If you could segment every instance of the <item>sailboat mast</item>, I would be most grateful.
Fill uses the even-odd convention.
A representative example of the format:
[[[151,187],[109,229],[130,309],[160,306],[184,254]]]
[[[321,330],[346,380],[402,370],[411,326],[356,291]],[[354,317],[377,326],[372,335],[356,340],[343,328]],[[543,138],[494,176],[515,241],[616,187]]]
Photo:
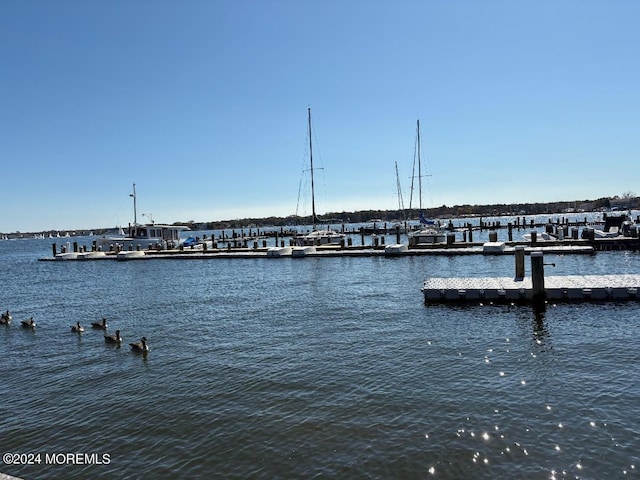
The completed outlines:
[[[401,210],[404,220],[404,204],[402,194],[400,179],[398,169],[397,160],[395,163],[395,169],[397,185],[398,203],[399,209]]]
[[[311,182],[312,206],[312,225],[314,231],[315,229],[316,216],[315,203],[314,180],[313,154],[312,151],[312,143],[311,120],[311,111],[309,106],[308,111],[308,128],[309,142],[310,160]]]
[[[417,145],[418,167],[418,172],[419,194],[419,208],[422,212],[422,185],[421,162],[421,154],[420,127],[419,118],[417,121]]]

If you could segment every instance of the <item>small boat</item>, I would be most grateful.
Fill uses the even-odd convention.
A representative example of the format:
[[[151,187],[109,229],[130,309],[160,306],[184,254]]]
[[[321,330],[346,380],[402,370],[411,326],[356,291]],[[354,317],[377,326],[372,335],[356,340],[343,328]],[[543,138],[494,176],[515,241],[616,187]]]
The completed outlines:
[[[21,323],[22,328],[29,329],[35,329],[36,325],[36,323],[33,318],[34,317],[30,317],[30,319],[26,320],[22,320]]]
[[[381,219],[370,219],[367,224],[362,227],[362,232],[367,235],[374,234],[376,235],[381,234],[386,234],[388,231],[387,222]]]
[[[75,333],[83,333],[84,331],[84,327],[81,326],[79,321],[77,321],[76,325],[72,325],[71,327],[71,331]]]
[[[0,324],[5,325],[9,325],[12,319],[12,317],[8,309],[7,311],[1,314],[0,317]]]
[[[116,330],[116,331],[114,335],[106,335],[104,336],[105,340],[106,343],[111,344],[118,344],[118,345],[122,342],[122,338],[120,335],[120,330]]]
[[[142,337],[140,342],[135,343],[131,343],[129,344],[132,350],[132,351],[140,353],[145,353],[149,351],[149,347],[147,343],[146,337]]]
[[[341,245],[346,239],[346,235],[335,231],[328,227],[324,229],[318,229],[316,225],[319,220],[316,214],[315,203],[314,174],[313,154],[312,143],[311,116],[311,109],[308,107],[308,127],[310,162],[311,190],[312,210],[312,229],[311,233],[298,235],[293,238],[294,242],[298,246],[327,245],[327,244],[336,245]]]
[[[294,240],[297,246],[311,246],[334,245],[342,245],[345,240],[346,236],[329,228],[325,229],[316,229],[314,225],[314,228],[310,233],[296,236]]]
[[[97,329],[107,330],[107,323],[105,318],[102,318],[101,321],[97,322],[92,322],[91,324],[92,328]]]
[[[625,214],[617,216],[607,216],[604,220],[604,227],[601,229],[593,228],[594,238],[613,238],[628,235],[630,227],[634,224],[630,220],[630,216]],[[583,238],[586,234],[585,229],[583,231]]]
[[[133,193],[128,196],[133,197],[134,217],[134,222],[129,227],[126,234],[120,227],[118,235],[109,235],[100,237],[97,242],[100,251],[121,250],[169,249],[175,248],[180,244],[180,232],[190,230],[189,227],[182,225],[175,225],[157,224],[153,222],[145,224],[139,224],[137,221],[137,211],[135,183],[133,185]]]

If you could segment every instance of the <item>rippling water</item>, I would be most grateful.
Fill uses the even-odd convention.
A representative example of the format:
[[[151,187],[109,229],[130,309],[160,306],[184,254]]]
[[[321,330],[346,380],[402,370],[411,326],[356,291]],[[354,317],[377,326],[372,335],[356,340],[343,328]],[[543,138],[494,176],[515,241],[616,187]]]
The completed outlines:
[[[4,453],[87,453],[109,454],[108,464],[0,465],[1,471],[28,479],[159,478],[605,478],[637,477],[640,466],[640,350],[640,304],[551,305],[538,316],[529,308],[505,306],[467,307],[425,306],[419,289],[426,276],[510,275],[513,257],[324,258],[109,262],[37,262],[51,251],[48,241],[0,241],[0,262],[3,274],[0,309],[13,311],[13,324],[0,327],[0,436]],[[640,254],[603,252],[593,256],[551,256],[557,267],[548,273],[640,273]],[[121,349],[105,344],[101,331],[88,329],[80,336],[69,331],[78,319],[84,326],[105,316],[112,332],[120,328],[125,342]],[[145,335],[152,349],[147,356],[132,354],[127,344]],[[19,321],[32,315],[38,324],[35,332],[20,329]]]

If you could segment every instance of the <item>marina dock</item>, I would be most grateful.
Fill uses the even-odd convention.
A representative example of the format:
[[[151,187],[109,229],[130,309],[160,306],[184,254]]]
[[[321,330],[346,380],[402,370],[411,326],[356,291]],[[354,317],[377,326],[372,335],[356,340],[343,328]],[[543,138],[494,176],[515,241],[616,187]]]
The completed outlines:
[[[235,247],[210,249],[196,248],[157,250],[152,249],[144,250],[101,252],[80,247],[59,251],[54,245],[52,256],[40,258],[39,261],[86,261],[127,260],[190,259],[194,260],[219,259],[294,258],[363,257],[379,256],[384,257],[423,256],[435,255],[440,256],[485,255],[514,255],[517,249],[522,249],[526,255],[536,251],[542,251],[547,254],[594,254],[594,247],[587,245],[552,245],[531,247],[522,245],[506,246],[499,251],[487,250],[483,244],[461,245],[450,246],[437,244],[422,248],[409,248],[405,245],[391,244],[374,246],[351,246],[329,245],[302,248],[288,247]]]
[[[534,294],[532,278],[517,279],[505,277],[495,278],[431,278],[426,280],[422,288],[426,303],[484,303],[488,302],[501,303],[532,303]],[[568,276],[550,276],[545,278],[545,297],[548,302],[575,301],[613,301],[640,300],[640,275],[570,275]]]
[[[543,305],[547,302],[595,302],[640,300],[640,274],[606,275],[573,275],[544,277],[544,255],[542,251],[531,252],[531,277],[524,277],[524,251],[521,247],[515,254],[515,277],[430,278],[424,281],[422,289],[425,304],[465,304],[514,303]]]

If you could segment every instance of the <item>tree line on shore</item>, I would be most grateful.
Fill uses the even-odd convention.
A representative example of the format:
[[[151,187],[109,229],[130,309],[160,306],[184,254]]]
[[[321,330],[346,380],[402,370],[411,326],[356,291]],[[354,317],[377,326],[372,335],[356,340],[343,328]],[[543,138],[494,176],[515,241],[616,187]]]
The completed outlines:
[[[640,208],[640,197],[634,197],[629,198],[615,197],[611,198],[605,197],[593,200],[534,203],[478,205],[467,205],[443,206],[423,209],[425,217],[437,219],[472,216],[530,215],[547,214],[556,214],[585,211],[607,210],[612,208],[617,203],[626,204],[625,208]],[[281,227],[312,224],[310,215],[308,216],[296,216],[234,219],[221,221],[203,222],[188,221],[176,223],[187,225],[195,230],[238,229],[249,226],[258,227],[272,226]],[[408,209],[403,211],[399,210],[363,210],[352,212],[331,212],[324,214],[320,220],[324,223],[340,224],[345,223],[371,223],[372,220],[390,223],[418,218],[419,209]]]
[[[619,197],[605,197],[594,200],[585,200],[539,203],[493,204],[485,205],[469,205],[469,204],[428,208],[423,210],[425,217],[435,219],[459,218],[463,217],[480,216],[484,217],[510,215],[526,216],[544,214],[554,215],[585,211],[608,210],[614,208],[623,209],[640,209],[640,197],[636,197],[633,193],[628,192]],[[292,215],[285,217],[276,217],[248,218],[203,222],[197,222],[193,220],[174,222],[174,225],[185,225],[194,230],[238,229],[252,227],[286,227],[300,225],[311,225],[311,216],[298,216]],[[358,223],[385,222],[389,223],[406,221],[418,219],[419,209],[393,210],[371,210],[348,212],[330,212],[325,214],[319,219],[321,223],[328,224]],[[96,228],[90,230],[98,235],[106,234],[111,228]],[[34,234],[16,232],[7,236],[11,238],[20,238]],[[79,235],[84,234],[76,230],[74,234]]]

